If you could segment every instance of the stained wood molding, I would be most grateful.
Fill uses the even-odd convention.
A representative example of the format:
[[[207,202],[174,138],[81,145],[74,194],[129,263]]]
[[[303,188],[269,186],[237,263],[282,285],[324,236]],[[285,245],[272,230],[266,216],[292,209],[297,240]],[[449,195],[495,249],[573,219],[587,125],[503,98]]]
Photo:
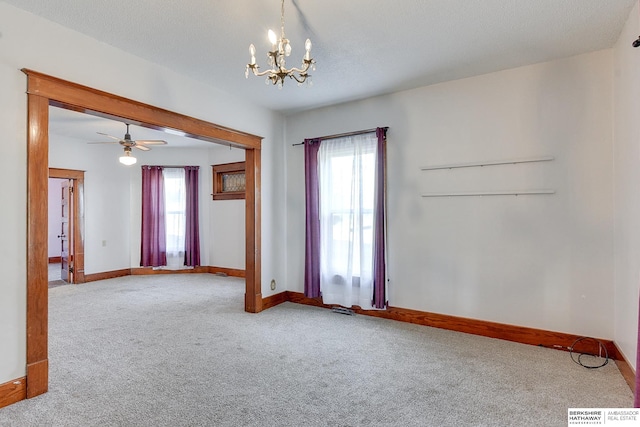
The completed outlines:
[[[358,314],[433,327],[526,344],[562,350],[566,351],[566,347],[570,347],[580,336],[576,335],[499,323],[447,315],[425,312],[409,309],[394,307],[389,307],[385,310],[365,310],[354,306],[353,311]],[[296,303],[326,308],[331,308],[335,306],[324,304],[321,298],[315,299],[305,297],[302,293],[288,291],[288,301]],[[610,359],[616,360],[624,360],[622,355],[612,340],[599,339],[607,349]],[[565,348],[555,348],[556,344]]]
[[[160,269],[153,269],[152,267],[148,267],[130,268],[130,275],[151,275],[174,274],[190,274],[205,273],[209,273],[208,268],[210,267],[202,266],[198,266],[190,269],[170,270]]]
[[[22,377],[5,383],[0,385],[0,408],[7,406],[22,400],[26,399],[26,377]]]
[[[110,279],[114,278],[127,276],[131,274],[131,268],[123,269],[98,273],[86,274],[84,276],[84,283],[92,282],[102,280]]]
[[[55,256],[57,257],[50,257],[49,256],[48,261],[51,265],[51,263],[61,263],[61,257],[59,256]]]
[[[246,180],[245,203],[245,227],[246,231],[245,238],[246,278],[245,311],[256,313],[262,311],[261,279],[261,164],[261,150],[257,149],[245,151],[245,174]],[[256,185],[249,185],[253,183]]]
[[[636,373],[631,365],[615,343],[613,343],[621,357],[620,359],[616,359],[615,362],[620,372],[630,388],[635,395],[636,389],[635,385]]]
[[[131,275],[152,275],[175,274],[210,274],[223,273],[227,275],[227,276],[245,278],[245,270],[227,268],[210,266],[198,266],[192,269],[172,270],[155,270],[149,267],[130,268],[87,274],[85,276],[85,282],[91,282],[109,279]]]
[[[27,363],[27,382],[26,397],[29,398],[35,397],[48,391],[48,359],[44,359],[33,363]]]
[[[47,391],[48,371],[37,367],[47,366],[48,352],[48,238],[46,225],[48,221],[48,138],[49,98],[31,95],[27,98],[27,119],[28,123],[27,144],[27,234],[26,275],[27,280],[26,327],[27,396],[32,397]]]
[[[269,309],[285,302],[290,301],[289,291],[285,291],[277,294],[272,295],[268,297],[263,298],[262,302],[262,306],[263,310]]]
[[[245,270],[228,268],[212,266],[209,266],[207,272],[213,274],[221,273],[233,277],[245,278],[246,274]]]
[[[121,111],[126,110],[126,118],[132,119],[128,122],[141,126],[163,131],[168,129],[182,131],[187,137],[244,148],[260,148],[262,137],[225,127],[126,98],[27,69],[22,69],[29,77],[28,94],[40,96],[51,100],[51,105],[57,106],[114,120],[121,121],[124,116]]]

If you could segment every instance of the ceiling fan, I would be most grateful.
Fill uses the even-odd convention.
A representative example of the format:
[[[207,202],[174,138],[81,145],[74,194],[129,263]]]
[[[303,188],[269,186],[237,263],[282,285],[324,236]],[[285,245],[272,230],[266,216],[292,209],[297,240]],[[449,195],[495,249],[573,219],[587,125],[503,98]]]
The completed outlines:
[[[167,142],[163,140],[132,140],[129,130],[129,124],[126,124],[126,132],[123,139],[101,132],[96,132],[99,134],[115,140],[116,141],[98,142],[91,142],[88,144],[102,144],[119,143],[124,149],[124,155],[119,158],[120,162],[126,165],[131,165],[136,163],[137,159],[131,155],[132,147],[144,151],[149,151],[151,148],[146,145],[167,145]]]

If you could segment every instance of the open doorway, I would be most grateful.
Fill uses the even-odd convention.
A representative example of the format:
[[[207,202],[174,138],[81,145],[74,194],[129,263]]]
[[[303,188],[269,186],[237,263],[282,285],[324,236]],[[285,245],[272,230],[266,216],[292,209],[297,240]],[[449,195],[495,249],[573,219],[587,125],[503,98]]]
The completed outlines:
[[[71,284],[84,283],[84,171],[67,169],[49,168],[48,194],[48,265],[48,281],[50,287],[61,282]]]
[[[27,93],[28,124],[27,143],[28,160],[27,187],[28,212],[27,231],[27,398],[33,397],[48,391],[48,340],[47,233],[42,225],[47,223],[48,149],[49,106],[55,106],[135,124],[163,131],[180,132],[193,138],[237,147],[245,150],[246,176],[245,223],[245,311],[255,313],[262,311],[260,235],[260,179],[261,137],[219,126],[215,124],[183,115],[25,69],[28,84]]]
[[[48,183],[48,194],[49,196],[48,205],[48,280],[49,288],[61,285],[69,282],[69,278],[62,271],[62,263],[63,253],[68,250],[68,241],[70,236],[68,232],[68,216],[65,215],[68,207],[68,203],[66,203],[68,191],[63,190],[65,185],[69,186],[69,181],[64,179],[52,178],[50,177]]]

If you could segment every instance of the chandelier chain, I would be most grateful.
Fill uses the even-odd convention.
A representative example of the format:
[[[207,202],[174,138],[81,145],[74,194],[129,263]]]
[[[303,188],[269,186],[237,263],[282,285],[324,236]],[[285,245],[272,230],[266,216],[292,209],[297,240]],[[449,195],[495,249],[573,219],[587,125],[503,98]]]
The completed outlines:
[[[284,0],[282,0],[281,3],[281,38],[283,39],[285,38],[284,25]]]

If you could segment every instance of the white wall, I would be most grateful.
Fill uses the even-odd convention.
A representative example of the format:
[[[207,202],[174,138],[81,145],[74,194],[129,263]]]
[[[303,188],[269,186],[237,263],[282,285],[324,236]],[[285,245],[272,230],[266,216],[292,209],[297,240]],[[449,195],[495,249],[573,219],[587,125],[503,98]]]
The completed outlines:
[[[51,134],[49,149],[49,167],[85,171],[84,208],[85,274],[90,274],[129,268],[131,220],[129,216],[130,182],[131,170],[118,162],[119,153],[111,145],[89,145],[83,140],[68,138],[61,138]]]
[[[245,269],[245,200],[211,200],[213,176],[209,181],[210,191],[207,199],[211,206],[210,211],[210,248],[211,252],[210,259],[210,266],[238,269]],[[226,147],[220,147],[210,152],[210,165],[230,163],[245,161],[245,151]]]
[[[638,309],[640,270],[640,186],[640,143],[640,48],[634,49],[630,44],[640,35],[640,26],[638,20],[638,5],[631,11],[630,16],[614,49],[615,58],[614,79],[614,174],[615,196],[615,298],[613,317],[615,330],[614,339],[631,365],[636,367],[636,348],[638,325]]]
[[[284,203],[282,154],[283,121],[280,115],[252,105],[247,101],[194,81],[169,70],[123,52],[110,46],[0,2],[0,133],[4,141],[0,145],[0,181],[12,183],[3,194],[10,202],[0,214],[5,244],[0,250],[0,268],[3,272],[3,279],[0,283],[0,341],[4,347],[0,355],[0,384],[25,375],[26,351],[26,214],[26,116],[26,77],[19,69],[27,68],[85,85],[264,137],[262,153],[262,184],[273,188],[262,192],[263,245],[270,245],[269,239],[283,241],[284,218],[276,212]],[[269,280],[273,277],[280,279],[284,274],[284,256],[282,252],[262,251],[262,269],[263,295],[270,295]],[[107,260],[87,258],[88,268],[102,271],[130,264],[129,248],[123,247],[125,261],[111,257]],[[112,225],[109,234],[91,236],[91,241],[99,242],[108,239],[106,248],[113,249],[117,244],[113,236],[130,235],[128,224]],[[114,204],[96,200],[96,208],[109,212]],[[110,193],[108,197],[124,198],[123,190],[119,187]],[[86,247],[87,251],[99,253],[100,248]]]
[[[61,241],[58,236],[61,232],[62,211],[61,192],[61,183],[67,180],[53,178],[49,178],[48,207],[48,257],[61,257]]]
[[[303,147],[290,147],[305,138],[388,125],[388,245],[389,303],[393,306],[604,338],[613,338],[612,314],[613,240],[612,171],[612,51],[607,50],[571,58],[484,75],[298,114],[286,118],[287,193],[288,289],[303,292],[304,252],[304,196]],[[552,162],[424,172],[418,168],[425,165],[519,158],[544,155],[555,156]],[[511,190],[553,188],[556,195],[476,197],[422,198],[424,192]]]

